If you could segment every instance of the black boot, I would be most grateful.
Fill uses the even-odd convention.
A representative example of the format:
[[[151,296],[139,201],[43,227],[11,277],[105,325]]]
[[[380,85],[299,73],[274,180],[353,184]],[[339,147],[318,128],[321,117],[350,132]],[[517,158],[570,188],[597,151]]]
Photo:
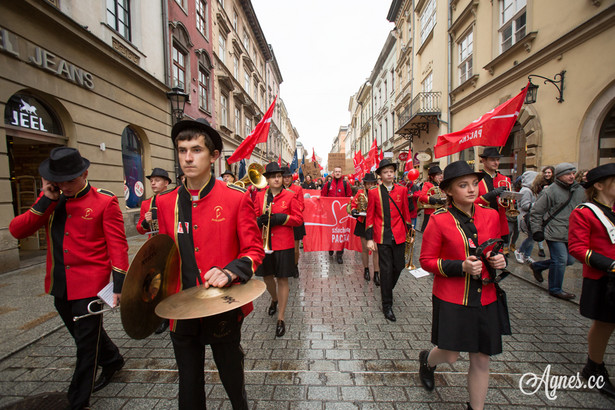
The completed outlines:
[[[600,364],[594,363],[588,356],[587,363],[580,374],[586,379],[589,380],[590,377],[593,376],[593,382],[597,389],[602,393],[612,398],[615,398],[615,388],[612,384],[609,378],[608,372],[606,368],[604,363]],[[597,387],[602,384],[602,387]]]
[[[269,316],[273,316],[277,311],[277,306],[278,302],[276,301],[272,301],[269,308],[268,309],[268,314]]]
[[[422,350],[419,355],[419,377],[422,383],[426,390],[430,391],[434,389],[435,385],[434,373],[437,366],[430,367],[428,364],[428,357],[430,352],[427,350]]]
[[[368,267],[367,267],[365,268],[364,269],[364,278],[366,281],[370,281],[370,272]]]
[[[374,283],[376,286],[380,286],[380,276],[378,271],[374,271]]]
[[[473,409],[469,402],[467,402],[467,410],[473,410]]]

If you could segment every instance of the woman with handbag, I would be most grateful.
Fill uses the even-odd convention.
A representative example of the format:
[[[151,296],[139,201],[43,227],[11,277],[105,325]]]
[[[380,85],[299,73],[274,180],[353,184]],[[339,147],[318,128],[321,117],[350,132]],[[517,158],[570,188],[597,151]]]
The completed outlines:
[[[436,345],[431,351],[423,350],[419,356],[420,367],[419,376],[426,390],[434,390],[434,372],[438,364],[456,362],[461,352],[468,352],[470,361],[468,373],[469,409],[483,409],[489,383],[489,370],[490,356],[503,352],[501,336],[504,324],[499,317],[508,313],[499,311],[495,285],[487,268],[475,255],[479,245],[491,239],[501,238],[498,212],[474,203],[479,193],[478,184],[483,174],[476,172],[464,161],[456,161],[446,166],[440,187],[447,196],[448,205],[434,212],[424,233],[420,259],[421,267],[434,274],[432,305],[433,306],[432,343]],[[504,269],[507,261],[502,254],[491,255],[491,247],[483,252],[492,269]]]
[[[603,359],[608,342],[615,328],[615,213],[612,208],[615,201],[615,162],[594,168],[587,173],[587,180],[584,184],[588,202],[580,205],[570,214],[568,239],[570,254],[583,263],[583,281],[580,308],[581,315],[593,320],[588,336],[588,356],[587,363],[580,374],[588,380],[592,375],[595,383],[598,377],[602,376],[602,387],[595,386],[600,392],[609,396],[615,398],[615,387],[611,384]]]

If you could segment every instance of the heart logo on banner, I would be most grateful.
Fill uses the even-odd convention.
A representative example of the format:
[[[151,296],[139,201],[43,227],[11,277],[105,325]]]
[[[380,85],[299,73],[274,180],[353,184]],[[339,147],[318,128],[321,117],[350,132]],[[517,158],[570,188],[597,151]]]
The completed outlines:
[[[347,203],[342,203],[338,200],[334,200],[331,205],[331,212],[335,219],[335,222],[332,224],[320,223],[306,222],[305,225],[308,226],[318,226],[335,227],[340,223],[344,223],[350,216],[346,213],[346,209]],[[343,216],[337,216],[341,212]]]

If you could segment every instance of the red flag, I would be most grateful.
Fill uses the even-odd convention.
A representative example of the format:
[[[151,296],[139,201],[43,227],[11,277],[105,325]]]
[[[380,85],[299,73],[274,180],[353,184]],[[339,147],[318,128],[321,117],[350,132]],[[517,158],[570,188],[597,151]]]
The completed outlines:
[[[517,119],[522,105],[523,105],[529,84],[516,96],[480,117],[461,130],[456,132],[439,136],[434,149],[435,158],[438,158],[456,153],[473,146],[504,146],[507,140],[511,130]]]
[[[407,172],[413,169],[413,162],[412,153],[410,147],[409,147],[407,160],[406,160],[404,172]]]
[[[368,169],[371,168],[378,163],[378,150],[376,138],[375,138],[371,147],[368,154]]]
[[[379,162],[383,160],[384,158],[384,153],[383,149],[381,149],[379,158]]]
[[[266,142],[268,137],[271,121],[277,98],[276,96],[264,116],[254,129],[244,140],[227,161],[229,165],[242,159],[247,159],[251,156],[256,144]]]
[[[282,166],[281,154],[280,154],[277,162],[278,162],[279,167],[281,168]]]
[[[313,147],[313,152],[311,160],[313,161],[311,162],[316,162],[316,158],[314,149]]]
[[[355,173],[357,175],[361,172],[363,168],[363,164],[365,160],[360,150],[355,154],[353,161],[354,161],[354,165]]]

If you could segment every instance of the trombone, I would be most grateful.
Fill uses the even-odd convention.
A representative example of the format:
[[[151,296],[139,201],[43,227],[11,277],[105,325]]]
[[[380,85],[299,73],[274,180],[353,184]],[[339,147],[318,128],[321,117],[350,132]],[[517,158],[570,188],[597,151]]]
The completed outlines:
[[[263,175],[264,171],[264,167],[257,163],[253,163],[248,166],[247,174],[240,180],[233,183],[233,184],[245,189],[249,185],[253,185],[257,188],[261,189],[265,187],[267,184],[266,178]]]
[[[92,308],[92,304],[106,305],[106,302],[99,298],[94,300],[93,300],[88,304],[87,309],[89,313],[79,316],[74,316],[72,321],[76,322],[81,319],[87,317],[89,317],[95,315],[100,315],[106,312],[112,311],[117,309],[119,307],[119,303],[117,306],[99,310],[100,311],[93,311]]]
[[[435,197],[446,201],[447,197],[441,190],[438,186],[432,186],[426,193],[427,197],[435,196]],[[434,204],[424,203],[418,200],[418,210],[425,209],[436,209],[441,208],[445,206],[445,204]]]
[[[498,204],[504,208],[506,208],[506,216],[514,218],[520,214],[520,211],[515,208],[515,203],[514,199],[504,198],[498,197]],[[498,187],[505,187],[507,192],[508,191],[512,192],[512,187],[511,183],[507,180],[500,180],[498,183]]]

